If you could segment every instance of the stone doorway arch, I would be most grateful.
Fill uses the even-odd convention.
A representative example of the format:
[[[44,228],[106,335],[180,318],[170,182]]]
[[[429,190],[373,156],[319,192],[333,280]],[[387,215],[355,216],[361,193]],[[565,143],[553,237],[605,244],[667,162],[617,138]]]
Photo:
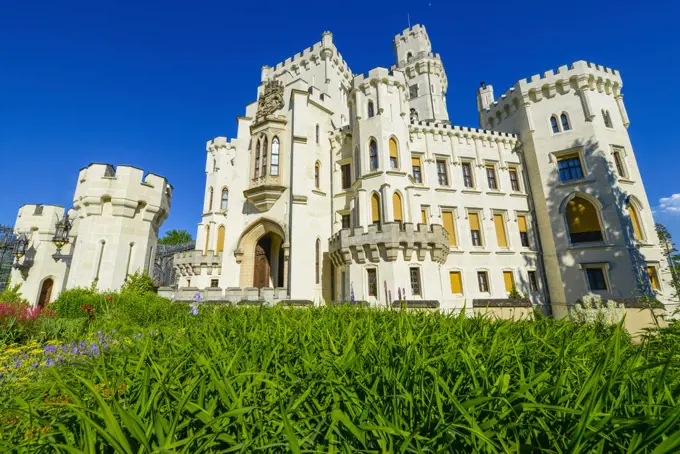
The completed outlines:
[[[267,218],[260,218],[245,229],[240,238],[235,253],[236,260],[240,265],[239,285],[241,288],[254,287],[260,288],[265,287],[287,287],[288,259],[288,249],[287,236],[283,227],[277,222]]]
[[[42,308],[46,306],[50,302],[52,291],[54,284],[53,278],[47,278],[42,283],[40,292],[38,300],[38,306]]]

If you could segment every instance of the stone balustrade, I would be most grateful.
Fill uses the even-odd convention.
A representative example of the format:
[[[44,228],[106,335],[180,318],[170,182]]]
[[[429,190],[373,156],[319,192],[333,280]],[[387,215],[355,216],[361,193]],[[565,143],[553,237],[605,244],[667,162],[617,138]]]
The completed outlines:
[[[363,227],[351,229],[343,229],[331,237],[329,248],[331,258],[337,266],[345,264],[372,262],[383,260],[390,262],[396,260],[400,252],[404,254],[404,260],[411,261],[415,251],[419,261],[423,261],[429,252],[432,260],[444,264],[449,252],[449,237],[445,229],[439,224],[428,225],[424,224],[400,223],[385,223],[380,226],[376,224],[370,225],[365,232]]]
[[[208,274],[212,274],[213,267],[217,269],[215,274],[219,275],[221,273],[222,257],[222,252],[207,251],[207,255],[200,250],[188,250],[190,251],[179,252],[174,255],[174,261],[173,263],[176,269],[184,276],[201,275],[201,267],[206,267],[208,271]]]

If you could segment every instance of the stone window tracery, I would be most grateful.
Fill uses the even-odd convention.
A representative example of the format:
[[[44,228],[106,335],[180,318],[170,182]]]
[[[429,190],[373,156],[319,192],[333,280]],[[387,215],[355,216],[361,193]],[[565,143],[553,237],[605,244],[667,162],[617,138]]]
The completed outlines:
[[[277,176],[279,173],[279,139],[275,136],[272,141],[271,154],[271,163],[270,172],[272,176]]]

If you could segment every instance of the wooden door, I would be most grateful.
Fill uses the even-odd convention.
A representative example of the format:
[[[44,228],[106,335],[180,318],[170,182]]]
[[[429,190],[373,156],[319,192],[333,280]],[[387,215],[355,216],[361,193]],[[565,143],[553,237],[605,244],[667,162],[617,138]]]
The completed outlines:
[[[45,307],[50,301],[53,284],[53,280],[51,278],[44,280],[41,290],[38,303],[40,307]]]
[[[255,255],[254,283],[254,287],[258,288],[269,287],[270,265],[264,249],[259,245],[257,245]]]

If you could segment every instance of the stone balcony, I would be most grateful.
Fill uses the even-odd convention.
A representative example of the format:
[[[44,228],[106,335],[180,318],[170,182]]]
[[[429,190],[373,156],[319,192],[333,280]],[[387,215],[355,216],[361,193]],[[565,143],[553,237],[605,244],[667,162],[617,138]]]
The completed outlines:
[[[222,252],[215,253],[214,251],[207,251],[207,255],[200,250],[188,250],[190,251],[179,252],[174,255],[174,259],[173,266],[184,276],[201,275],[201,267],[206,267],[208,271],[208,275],[212,274],[213,268],[216,268],[216,274],[220,274],[222,261]]]
[[[442,226],[438,224],[429,225],[405,223],[386,223],[379,226],[374,224],[369,226],[366,231],[361,227],[353,229],[343,229],[330,238],[329,250],[331,258],[337,266],[345,264],[375,262],[382,260],[390,262],[396,260],[400,252],[403,253],[404,260],[411,261],[415,252],[418,260],[423,262],[429,252],[432,260],[442,264],[446,261],[449,251],[449,239],[448,234]]]
[[[250,188],[244,191],[244,197],[261,212],[269,210],[281,196],[287,188],[281,184],[282,179],[281,175],[266,175],[268,176],[253,178],[251,181]]]

